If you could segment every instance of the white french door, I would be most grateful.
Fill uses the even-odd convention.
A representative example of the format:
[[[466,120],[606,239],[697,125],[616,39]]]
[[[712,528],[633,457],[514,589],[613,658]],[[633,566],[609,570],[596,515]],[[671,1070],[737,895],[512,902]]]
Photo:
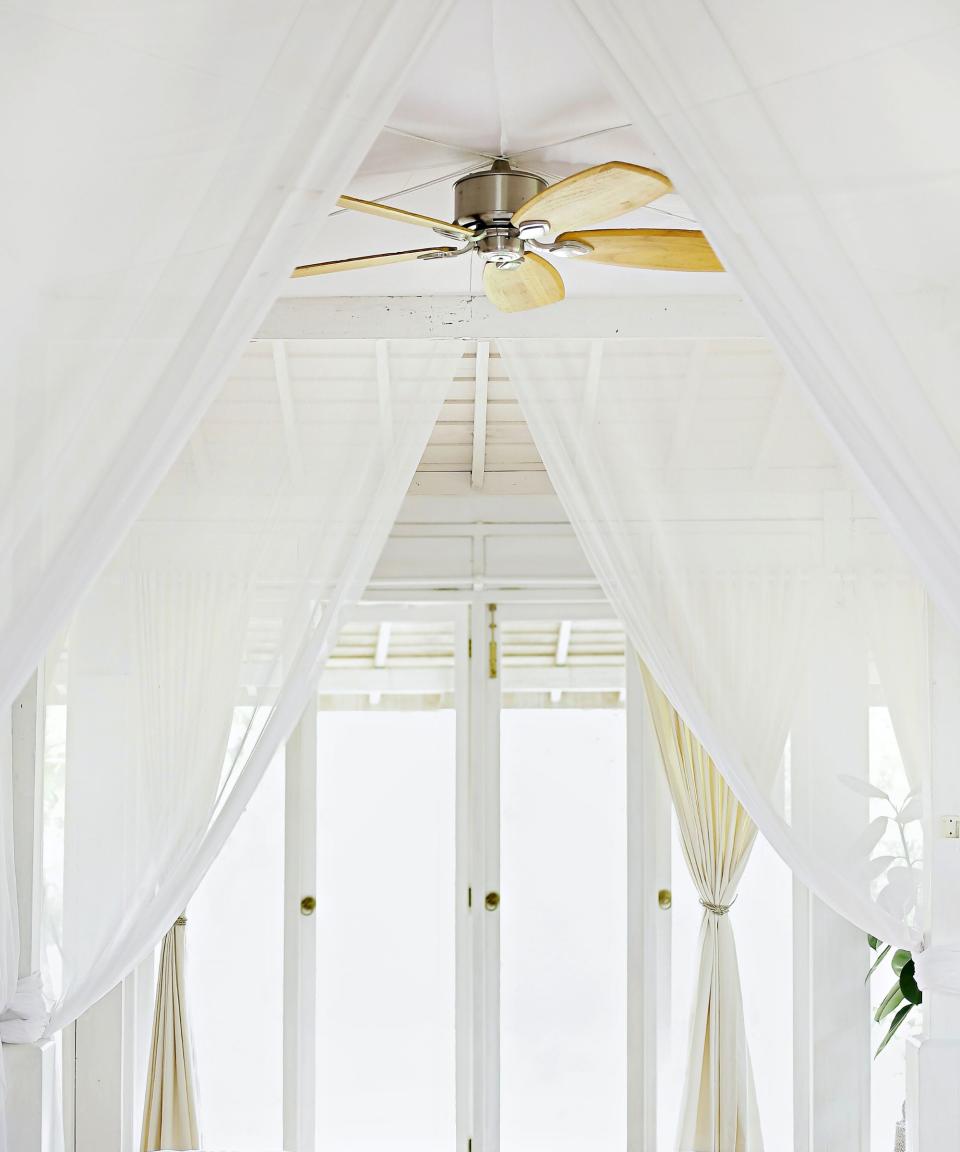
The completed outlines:
[[[267,819],[283,824],[269,839],[283,847],[283,939],[262,945],[265,957],[282,951],[282,1146],[290,1152],[369,1152],[386,1146],[420,1152],[570,1152],[650,1149],[655,1116],[657,966],[666,956],[643,940],[670,938],[651,910],[662,875],[664,809],[642,791],[659,774],[643,773],[645,711],[632,706],[622,633],[602,603],[531,602],[529,594],[493,605],[480,592],[468,600],[360,606],[344,629],[316,697],[286,747],[281,789]],[[218,1140],[243,1152],[264,1146],[267,1130],[261,1125],[252,1144],[255,1098],[217,1100],[203,1098]]]

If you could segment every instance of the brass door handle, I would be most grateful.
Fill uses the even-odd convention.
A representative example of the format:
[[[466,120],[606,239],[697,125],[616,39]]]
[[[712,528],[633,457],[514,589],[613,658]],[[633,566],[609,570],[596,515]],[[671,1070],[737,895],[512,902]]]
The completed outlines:
[[[300,910],[302,915],[307,916],[312,915],[316,907],[316,899],[312,896],[304,896],[300,903]]]
[[[490,911],[496,910],[498,908],[500,901],[499,893],[492,891],[486,894],[484,902],[486,909]]]

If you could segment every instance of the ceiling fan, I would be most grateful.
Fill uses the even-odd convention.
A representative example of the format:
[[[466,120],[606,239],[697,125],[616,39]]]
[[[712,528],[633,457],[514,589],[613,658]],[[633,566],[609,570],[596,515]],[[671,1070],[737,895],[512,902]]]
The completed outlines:
[[[450,223],[382,203],[341,195],[338,206],[425,228],[457,242],[456,246],[438,246],[310,264],[295,268],[295,278],[418,260],[446,259],[474,252],[484,261],[483,284],[488,298],[502,311],[523,311],[563,300],[564,284],[559,272],[543,255],[581,259],[633,268],[702,272],[723,270],[703,232],[683,229],[590,229],[591,225],[605,222],[644,206],[673,189],[667,177],[653,170],[617,160],[589,168],[551,185],[538,175],[513,169],[506,159],[497,159],[489,169],[462,177],[454,183],[455,222]]]

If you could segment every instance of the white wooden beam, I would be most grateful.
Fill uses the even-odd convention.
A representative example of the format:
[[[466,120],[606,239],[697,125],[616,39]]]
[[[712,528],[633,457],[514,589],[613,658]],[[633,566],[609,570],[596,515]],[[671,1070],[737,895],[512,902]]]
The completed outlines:
[[[761,435],[753,468],[753,476],[755,480],[769,464],[771,446],[787,410],[787,390],[785,385],[781,384]]]
[[[304,472],[303,460],[297,428],[290,382],[286,346],[283,341],[274,341],[272,347],[276,382],[279,398],[285,441],[292,471],[296,477],[302,477]]]
[[[379,626],[374,661],[375,667],[380,668],[385,667],[387,659],[392,626],[391,622],[387,621],[382,621]]]
[[[189,447],[197,481],[201,485],[205,485],[210,478],[210,465],[202,429],[198,426],[189,442]]]
[[[572,620],[565,619],[560,622],[558,634],[558,638],[555,655],[555,663],[559,666],[566,665],[568,659],[572,628]]]
[[[392,624],[388,621],[381,621],[379,625],[374,660],[374,666],[378,669],[385,668],[388,654]],[[381,700],[381,692],[377,690],[369,693],[369,701],[372,706],[378,706]]]
[[[490,345],[488,340],[478,340],[476,347],[473,439],[471,487],[478,490],[483,487],[484,477],[487,430],[487,407]]]
[[[560,622],[555,653],[555,664],[559,667],[565,666],[567,662],[572,628],[572,620],[566,619]],[[550,691],[550,703],[560,704],[562,693],[560,689],[555,688]]]
[[[690,296],[652,296],[574,297],[547,308],[512,314],[497,311],[484,296],[335,297],[279,298],[257,332],[258,339],[416,339],[445,337],[470,340],[518,337],[552,339],[576,336],[585,338],[714,339],[766,339],[766,334],[751,307],[738,295]]]

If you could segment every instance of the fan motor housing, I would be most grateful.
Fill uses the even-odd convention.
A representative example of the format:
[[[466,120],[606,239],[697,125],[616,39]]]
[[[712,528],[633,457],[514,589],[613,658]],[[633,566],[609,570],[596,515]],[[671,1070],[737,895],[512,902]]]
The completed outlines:
[[[509,225],[514,212],[547,187],[546,181],[535,174],[510,169],[508,162],[497,160],[489,170],[462,177],[454,186],[456,224],[467,227],[474,224],[490,227]]]

